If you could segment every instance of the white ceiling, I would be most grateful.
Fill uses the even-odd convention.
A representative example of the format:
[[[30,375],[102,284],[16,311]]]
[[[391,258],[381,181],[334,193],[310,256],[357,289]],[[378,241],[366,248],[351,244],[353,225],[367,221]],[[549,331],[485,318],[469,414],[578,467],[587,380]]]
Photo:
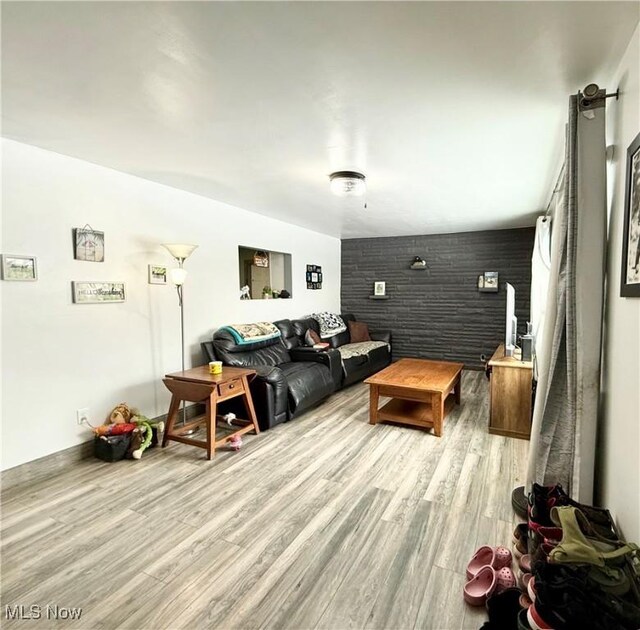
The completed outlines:
[[[594,81],[614,92],[606,82],[626,47],[640,14],[639,2],[223,2],[2,2],[2,67],[3,135],[206,196],[325,233],[343,237],[435,233],[532,225],[535,214],[545,207],[560,164],[568,95]],[[345,169],[361,170],[368,178],[367,210],[359,200],[336,198],[329,193],[328,173]]]

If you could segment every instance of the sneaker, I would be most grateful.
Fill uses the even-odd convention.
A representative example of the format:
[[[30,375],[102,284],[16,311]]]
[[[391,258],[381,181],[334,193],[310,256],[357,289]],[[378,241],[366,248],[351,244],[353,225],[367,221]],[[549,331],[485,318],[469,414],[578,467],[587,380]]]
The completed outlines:
[[[535,600],[529,611],[528,620],[532,628],[539,630],[550,628],[557,630],[637,630],[640,626],[640,608],[614,595],[606,593],[589,578],[589,567],[546,564],[536,566],[533,581]]]
[[[555,525],[551,518],[551,509],[555,506],[571,506],[581,510],[595,531],[601,536],[612,539],[616,538],[613,528],[613,522],[607,510],[578,503],[569,497],[563,490],[561,485],[549,486],[544,486],[534,483],[532,487],[532,491],[529,495],[529,502],[528,515],[529,529],[537,531],[541,527],[554,527]]]
[[[527,497],[524,486],[520,486],[515,488],[512,492],[511,497],[512,507],[515,513],[521,518],[526,519],[528,514],[528,504]]]
[[[515,551],[522,555],[527,554],[528,544],[528,522],[518,524],[514,530],[513,535],[512,541],[514,546]]]
[[[509,588],[498,594],[492,595],[487,601],[486,606],[489,618],[487,626],[490,630],[518,630],[517,617],[520,610],[519,598],[522,592],[516,588]]]
[[[532,628],[528,621],[527,614],[527,609],[523,609],[518,613],[517,620],[517,626],[518,630],[532,630]]]

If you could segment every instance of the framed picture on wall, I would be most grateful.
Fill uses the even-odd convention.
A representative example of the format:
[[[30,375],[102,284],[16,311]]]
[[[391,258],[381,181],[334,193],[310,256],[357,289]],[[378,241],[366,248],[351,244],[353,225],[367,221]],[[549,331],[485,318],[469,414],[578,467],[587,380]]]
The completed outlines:
[[[488,271],[478,278],[478,290],[481,292],[498,292],[499,287],[499,283],[498,279],[499,275],[498,272],[488,272]]]
[[[628,148],[627,155],[625,185],[625,198],[623,214],[623,232],[621,278],[620,297],[640,297],[640,132]]]
[[[73,228],[74,254],[74,258],[78,260],[96,262],[104,262],[105,248],[104,232],[92,229],[88,224],[84,228]]]
[[[167,276],[168,274],[167,267],[162,265],[154,265],[150,264],[148,267],[148,284],[154,284],[167,285]]]
[[[374,296],[385,296],[386,290],[386,282],[385,282],[378,281],[374,282]]]
[[[2,279],[9,281],[37,281],[37,265],[35,256],[15,255],[3,254],[1,257]]]
[[[306,264],[306,278],[307,288],[313,290],[321,289],[323,280],[322,267],[318,265]]]

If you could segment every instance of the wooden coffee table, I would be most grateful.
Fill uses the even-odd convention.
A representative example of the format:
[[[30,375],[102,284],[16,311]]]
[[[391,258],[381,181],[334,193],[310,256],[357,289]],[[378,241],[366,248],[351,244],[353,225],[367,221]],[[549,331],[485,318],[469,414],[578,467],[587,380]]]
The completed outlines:
[[[461,372],[464,366],[460,363],[406,358],[396,362],[365,380],[370,387],[370,425],[382,421],[389,421],[424,428],[433,428],[434,434],[438,437],[442,435],[443,419],[455,404],[461,404]],[[379,396],[385,396],[393,399],[378,410]]]

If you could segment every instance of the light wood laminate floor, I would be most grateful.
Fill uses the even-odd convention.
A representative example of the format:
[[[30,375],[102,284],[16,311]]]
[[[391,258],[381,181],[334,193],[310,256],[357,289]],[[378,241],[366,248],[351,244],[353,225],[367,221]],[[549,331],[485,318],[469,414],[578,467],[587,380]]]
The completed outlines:
[[[414,428],[368,424],[368,389],[363,383],[346,389],[293,422],[256,436],[248,436],[240,453],[221,451],[209,463],[201,450],[178,444],[146,452],[142,460],[108,464],[89,459],[41,482],[5,490],[2,497],[2,628],[109,628],[148,629],[177,628],[406,629],[449,630],[481,627],[484,611],[466,607],[461,596],[466,563],[479,544],[510,544],[514,518],[510,505],[510,490],[523,481],[528,442],[488,434],[488,385],[483,373],[464,371],[462,403],[446,417],[442,439]],[[6,620],[6,606],[43,606],[41,620]],[[46,605],[83,608],[80,620],[56,620],[46,617]]]

